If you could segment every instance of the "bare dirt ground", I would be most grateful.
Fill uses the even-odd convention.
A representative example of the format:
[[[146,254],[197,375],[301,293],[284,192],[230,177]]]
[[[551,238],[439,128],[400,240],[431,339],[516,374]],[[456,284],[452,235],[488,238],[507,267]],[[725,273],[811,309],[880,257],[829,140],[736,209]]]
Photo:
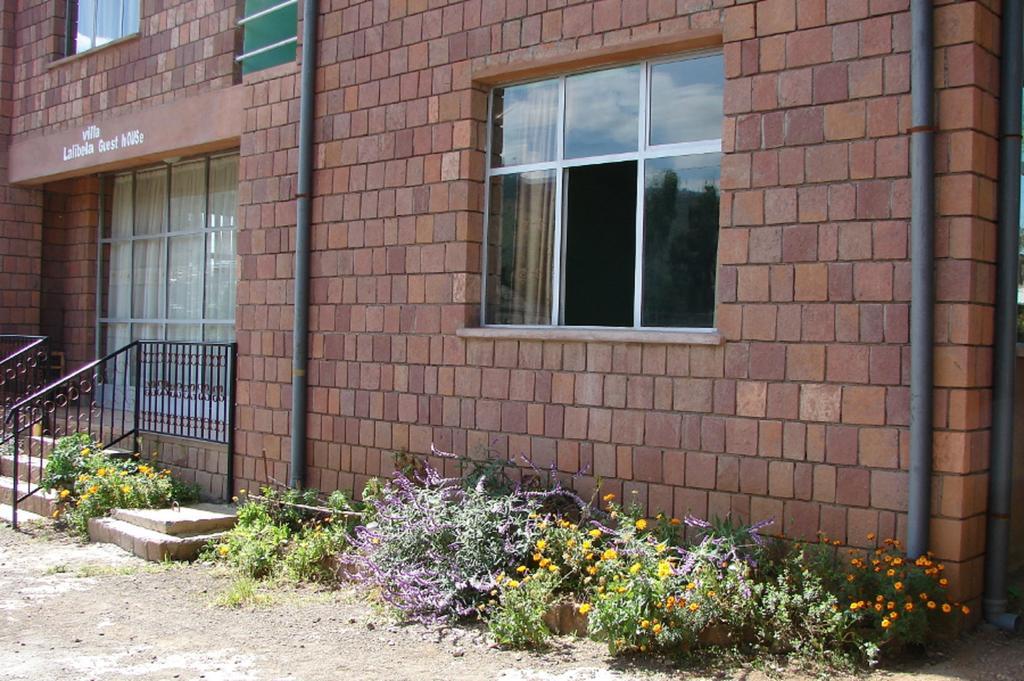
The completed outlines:
[[[747,668],[713,672],[676,669],[667,663],[611,659],[598,643],[563,638],[543,654],[500,651],[489,646],[481,630],[470,628],[433,629],[392,623],[351,588],[329,592],[284,588],[271,603],[253,608],[230,609],[213,604],[231,582],[231,576],[205,565],[154,565],[132,557],[110,545],[81,544],[45,530],[22,534],[0,527],[0,680],[83,680],[332,681],[341,679],[380,680],[615,681],[664,681],[668,679],[729,679],[751,681],[774,677],[792,681],[805,677],[790,673],[766,677],[764,670]],[[961,678],[982,681],[1018,681],[1024,679],[1024,639],[984,631],[965,638],[925,659],[910,660],[859,677],[867,681],[942,681]]]

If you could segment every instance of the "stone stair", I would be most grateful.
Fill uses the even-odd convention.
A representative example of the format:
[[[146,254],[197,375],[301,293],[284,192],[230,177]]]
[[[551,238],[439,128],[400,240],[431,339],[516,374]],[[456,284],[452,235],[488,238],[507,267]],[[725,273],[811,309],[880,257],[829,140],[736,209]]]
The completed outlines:
[[[192,560],[206,544],[223,536],[236,522],[235,508],[229,505],[202,503],[165,509],[115,509],[110,516],[90,519],[88,528],[91,541],[113,543],[138,556],[151,561],[174,560]]]

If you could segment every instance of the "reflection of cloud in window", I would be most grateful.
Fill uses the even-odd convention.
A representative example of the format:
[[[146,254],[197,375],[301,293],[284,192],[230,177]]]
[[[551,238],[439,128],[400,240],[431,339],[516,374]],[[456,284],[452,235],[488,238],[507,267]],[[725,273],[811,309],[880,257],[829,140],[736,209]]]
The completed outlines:
[[[546,81],[509,88],[503,91],[501,105],[503,109],[498,119],[500,127],[500,137],[494,140],[497,149],[501,154],[502,166],[553,160],[555,153],[555,126],[558,95],[558,85],[556,81]]]
[[[636,150],[638,108],[639,66],[583,74],[566,79],[566,157],[575,157]]]
[[[652,69],[652,82],[651,143],[655,144],[720,138],[723,109],[722,60],[719,56],[657,65]]]

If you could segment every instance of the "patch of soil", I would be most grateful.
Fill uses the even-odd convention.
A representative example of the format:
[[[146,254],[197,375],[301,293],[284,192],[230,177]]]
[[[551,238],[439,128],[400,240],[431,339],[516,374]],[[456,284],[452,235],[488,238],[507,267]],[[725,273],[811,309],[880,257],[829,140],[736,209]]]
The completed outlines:
[[[3,526],[0,533],[0,677],[11,681],[78,680],[333,681],[340,679],[379,680],[620,681],[710,678],[675,669],[665,662],[609,658],[602,644],[560,636],[549,650],[533,654],[491,648],[481,627],[432,628],[391,623],[363,600],[357,590],[319,591],[307,588],[284,588],[269,605],[253,609],[226,609],[212,603],[230,585],[231,576],[204,565],[155,565],[130,556],[111,545],[82,544],[53,533],[22,534]],[[940,654],[860,677],[869,681],[944,681],[950,679],[1005,681],[1024,679],[1024,642],[993,631],[965,638]],[[712,679],[767,679],[761,672],[747,669],[709,674]]]

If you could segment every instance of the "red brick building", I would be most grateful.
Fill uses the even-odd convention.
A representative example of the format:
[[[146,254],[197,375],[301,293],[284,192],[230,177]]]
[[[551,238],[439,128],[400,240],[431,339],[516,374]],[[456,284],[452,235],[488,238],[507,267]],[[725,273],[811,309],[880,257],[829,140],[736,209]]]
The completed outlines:
[[[394,452],[478,454],[486,448],[564,473],[586,495],[596,486],[638,500],[651,513],[774,517],[780,534],[811,539],[819,530],[852,546],[906,533],[910,444],[911,13],[908,0],[346,0],[321,3],[316,44],[306,467],[306,485],[359,490],[367,478],[391,471]],[[235,488],[289,479],[294,269],[301,60],[289,58],[272,68],[242,69],[244,2],[139,1],[136,17],[124,2],[119,33],[84,35],[80,0],[76,50],[70,50],[64,1],[22,0],[0,16],[3,154],[0,332],[45,334],[73,368],[134,338],[238,340]],[[948,565],[964,599],[982,594],[992,401],[1000,84],[1000,1],[934,1],[935,170],[933,467],[930,546]]]

